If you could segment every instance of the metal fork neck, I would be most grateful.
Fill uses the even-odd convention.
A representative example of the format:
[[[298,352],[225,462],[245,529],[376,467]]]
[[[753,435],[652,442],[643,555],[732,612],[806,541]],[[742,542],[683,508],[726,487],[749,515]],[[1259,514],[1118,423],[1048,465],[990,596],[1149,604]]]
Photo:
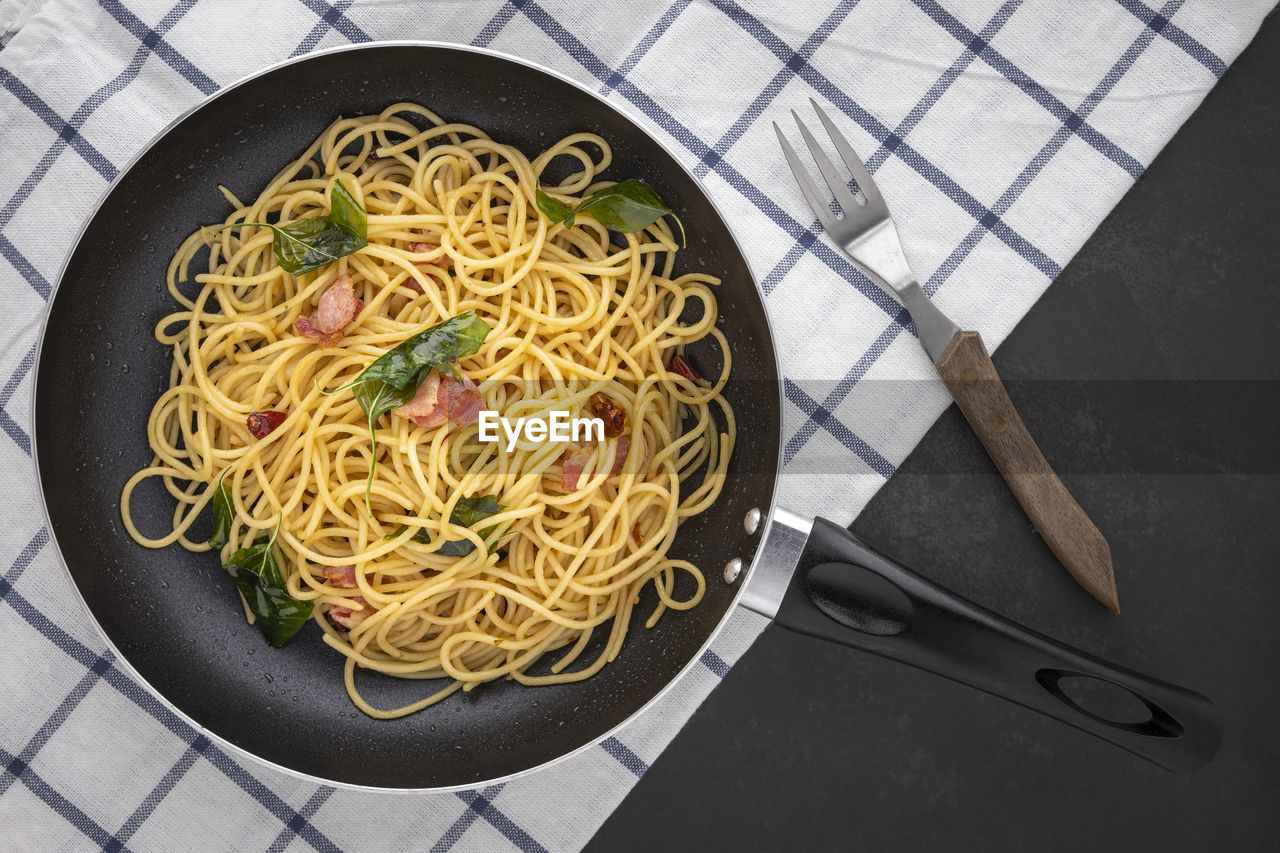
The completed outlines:
[[[947,348],[960,330],[958,326],[930,301],[919,284],[912,278],[908,283],[896,290],[897,296],[909,313],[917,330],[920,342],[934,364],[938,364]]]

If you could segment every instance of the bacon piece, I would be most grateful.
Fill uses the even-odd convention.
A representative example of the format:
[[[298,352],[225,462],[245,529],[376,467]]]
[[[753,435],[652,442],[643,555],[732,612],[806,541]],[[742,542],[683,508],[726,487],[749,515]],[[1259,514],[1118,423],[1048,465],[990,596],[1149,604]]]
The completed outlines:
[[[567,451],[562,462],[562,487],[564,491],[569,492],[576,490],[587,460],[593,449],[592,445],[574,444]]]
[[[643,544],[644,535],[638,522],[633,526],[632,535],[633,541],[638,545]]]
[[[342,606],[332,605],[328,612],[329,619],[336,624],[348,630],[355,628],[373,613],[373,609],[362,596],[356,596],[350,600],[363,606],[358,610]]]
[[[325,578],[335,586],[342,588],[356,588],[357,585],[354,565],[331,566],[322,566]]]
[[[419,427],[428,428],[438,427],[448,422],[464,425],[476,423],[484,403],[477,386],[466,376],[460,381],[442,375],[433,369],[419,387],[412,401],[392,410],[391,414],[413,420]]]
[[[272,411],[254,411],[247,418],[247,425],[250,432],[254,437],[260,439],[265,437],[281,425],[288,415],[284,412]]]
[[[327,288],[320,297],[316,310],[311,316],[302,316],[295,320],[294,327],[298,334],[332,346],[342,339],[345,330],[356,318],[363,307],[363,301],[356,297],[352,277],[344,274]]]
[[[433,243],[421,242],[410,242],[407,246],[407,251],[419,254],[436,250],[439,246]],[[446,255],[431,261],[419,262],[419,266],[432,265],[448,270],[453,270],[453,261],[450,256]],[[416,280],[412,278],[403,283],[405,287],[418,293],[424,293],[422,285]],[[425,233],[420,229],[410,229],[415,233],[421,234]]]
[[[617,449],[614,464],[608,476],[613,477],[620,474],[629,454],[630,442],[630,437],[619,437],[617,441]]]
[[[449,419],[458,425],[468,425],[478,423],[479,415],[484,406],[484,401],[476,385],[468,378],[464,377],[462,382],[458,383],[451,379],[446,379],[444,384],[453,383],[449,406]]]
[[[440,247],[436,244],[427,242],[412,242],[407,245],[408,251],[415,253],[423,253],[433,251]],[[453,259],[447,254],[442,257],[428,262],[419,262],[424,264],[428,263],[436,265],[446,269],[452,269],[453,265]]]
[[[433,244],[422,242],[415,242],[408,245],[408,251],[415,253],[421,253],[430,251],[436,248]],[[407,288],[418,293],[424,293],[423,287],[416,279],[410,278],[404,283]]]
[[[585,466],[596,446],[596,444],[572,444],[562,461],[562,487],[565,492],[577,490]],[[630,437],[618,437],[616,456],[608,477],[617,476],[621,471],[629,454]]]
[[[598,392],[591,397],[590,402],[594,414],[603,421],[604,435],[608,438],[616,438],[624,432],[626,420],[626,412],[614,402],[610,396],[602,392]]]

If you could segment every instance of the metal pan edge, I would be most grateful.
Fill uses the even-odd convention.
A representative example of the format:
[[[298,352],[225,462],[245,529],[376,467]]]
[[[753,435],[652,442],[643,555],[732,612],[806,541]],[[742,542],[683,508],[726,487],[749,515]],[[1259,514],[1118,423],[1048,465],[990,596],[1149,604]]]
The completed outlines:
[[[734,597],[716,627],[676,676],[638,709],[600,737],[538,765],[499,777],[459,785],[421,788],[381,787],[328,779],[302,772],[261,757],[203,726],[171,702],[133,667],[102,627],[79,588],[62,553],[49,512],[37,453],[36,407],[40,370],[49,319],[61,284],[71,260],[106,199],[146,153],[180,123],[224,95],[274,71],[323,55],[388,47],[419,47],[466,51],[506,60],[554,77],[588,94],[609,110],[622,113],[670,155],[711,202],[703,182],[686,167],[676,149],[648,129],[649,120],[612,103],[576,79],[532,60],[472,45],[426,40],[386,40],[339,46],[272,63],[225,86],[178,114],[137,151],[100,195],[83,222],[57,273],[41,323],[32,371],[31,410],[31,455],[43,519],[58,561],[86,615],[115,658],[112,662],[180,719],[231,754],[308,782],[344,789],[382,793],[411,794],[468,790],[492,784],[508,782],[560,763],[597,746],[602,741],[619,733],[669,694],[699,662],[736,612],[741,609],[743,593],[754,574],[772,528],[772,522],[777,506],[778,482],[781,474],[783,441],[781,428],[776,436],[779,450],[769,506],[762,509],[762,533],[747,571],[739,577]],[[762,307],[771,347],[777,353],[776,338],[762,288],[749,263],[745,264]],[[739,255],[746,259],[739,236],[730,221],[721,216]],[[780,414],[785,410],[780,372],[774,377]]]

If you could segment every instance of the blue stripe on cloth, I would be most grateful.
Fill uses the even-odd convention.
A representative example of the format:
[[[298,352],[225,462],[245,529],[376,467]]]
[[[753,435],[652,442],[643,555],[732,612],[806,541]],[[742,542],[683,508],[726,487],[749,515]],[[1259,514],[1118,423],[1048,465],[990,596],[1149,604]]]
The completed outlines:
[[[518,11],[509,3],[504,3],[471,42],[474,46],[485,47],[489,46],[492,42],[515,16]]]
[[[685,9],[691,5],[691,0],[675,0],[663,13],[655,24],[649,29],[619,66],[618,73],[624,77],[632,71],[660,38],[667,32]],[[612,91],[612,87],[606,84],[599,89],[601,95],[607,95]],[[503,8],[512,8],[508,6]]]
[[[479,817],[479,812],[469,807],[464,809],[459,816],[442,835],[432,847],[430,853],[444,853],[452,849],[465,832]],[[480,795],[490,800],[499,793],[504,785],[499,784],[479,791]]]
[[[708,145],[636,86],[611,70],[576,38],[532,0],[511,0],[514,5],[584,68],[603,82],[607,82],[674,139],[700,159],[711,149]],[[890,318],[898,316],[900,307],[894,300],[866,278],[846,257],[818,239],[809,228],[786,213],[774,200],[725,161],[720,159],[712,168],[716,173],[794,239],[804,242],[817,258],[861,292],[868,300],[882,309]]]
[[[874,174],[937,102],[951,85],[977,56],[970,50],[965,50],[929,89],[923,97],[866,160],[866,167]],[[783,257],[762,279],[762,288],[766,294],[770,294],[804,254],[803,249],[797,245],[787,252]],[[989,39],[997,33],[1024,0],[1007,0],[980,31],[983,38]],[[815,218],[809,228],[817,233],[821,225]],[[978,225],[984,233],[985,226]]]
[[[782,280],[795,266],[808,251],[807,247],[798,240],[788,250],[773,268],[761,279],[761,289],[767,295],[772,294]],[[809,227],[811,233],[821,225],[815,218]],[[815,234],[813,239],[817,239]]]
[[[315,791],[295,817],[290,820],[280,833],[267,848],[267,853],[281,853],[305,827],[309,821],[334,792],[335,788],[320,786]]]
[[[1087,116],[1132,66],[1154,38],[1154,32],[1148,29],[1138,36],[1096,86],[1082,101],[1076,111]],[[1003,215],[1070,137],[1070,131],[1064,127],[1059,129],[1020,173],[997,201],[995,208]],[[839,405],[878,357],[899,334],[901,325],[887,327],[870,348],[822,402],[821,408],[814,411],[831,410]],[[984,229],[974,228],[923,285],[928,295],[933,296],[964,259],[981,240]],[[816,431],[817,425],[813,417],[809,416],[799,430],[788,439],[784,448],[784,464],[794,458]],[[1161,10],[1161,14],[1172,17],[1186,0],[1169,0]]]
[[[787,398],[803,412],[810,421],[826,430],[870,467],[886,479],[892,476],[896,468],[865,441],[834,415],[832,409],[815,401],[791,380],[784,378],[784,392]],[[896,327],[891,327],[896,337]]]
[[[1052,93],[970,30],[935,0],[913,0],[914,4],[957,40],[979,56],[984,62],[1038,103],[1078,136],[1136,179],[1142,174],[1143,168],[1139,161],[1087,123],[1082,115],[1071,109]]]
[[[290,57],[296,57],[313,50],[326,34],[333,29],[331,22],[322,16],[295,49],[290,53]],[[332,6],[340,13],[344,13],[356,0],[342,0]]]
[[[84,698],[92,687],[100,680],[100,674],[91,670],[87,672],[52,712],[28,742],[16,756],[24,765],[29,764]],[[6,767],[0,774],[0,796],[5,793],[17,777]]]
[[[15,590],[7,577],[0,577],[0,599],[7,603],[15,612],[66,654],[86,667],[100,672],[103,680],[154,718],[185,743],[194,744],[200,735],[165,705],[113,665],[113,656],[108,653],[99,656],[70,635]],[[300,827],[297,834],[314,848],[325,853],[337,853],[338,847],[277,795],[217,747],[211,744],[203,754],[210,763],[287,826],[294,821]]]
[[[34,364],[36,348],[34,344],[26,353],[13,373],[0,390],[0,427],[29,457],[32,451],[30,437],[9,414],[6,407]]]
[[[210,749],[205,756],[209,762],[243,790],[254,798],[259,804],[292,830],[299,837],[321,853],[341,853],[341,849],[315,827],[306,817],[283,801],[279,796],[224,752],[218,749]]]
[[[52,286],[6,236],[0,233],[0,253],[15,269],[19,274],[43,299],[47,300],[52,293]],[[31,453],[28,447],[27,452]]]
[[[719,678],[723,678],[728,674],[730,667],[726,661],[710,649],[704,652],[700,658],[700,662]]]
[[[53,108],[7,69],[0,67],[0,86],[8,91],[55,132],[92,167],[106,180],[113,180],[117,171],[107,158],[82,136],[79,130],[61,118]]]
[[[501,790],[503,786],[494,786],[497,790],[486,797],[486,793],[473,790],[455,792],[457,797],[467,804],[470,809],[496,829],[523,853],[546,853],[546,849],[493,804],[493,799]]]
[[[638,778],[642,776],[648,769],[648,765],[628,747],[615,737],[611,736],[600,743],[601,748],[615,759]]]
[[[0,747],[0,763],[4,764],[6,771],[14,775],[34,794],[58,814],[105,850],[111,845],[119,845],[110,848],[117,850],[126,849],[110,833],[50,785],[30,768],[27,764]]]
[[[298,0],[305,6],[318,16],[322,22],[341,34],[351,42],[364,42],[371,41],[372,37],[347,16],[344,12],[353,4],[347,3],[331,4],[322,0]]]
[[[1221,77],[1227,69],[1226,63],[1211,50],[1172,22],[1169,17],[1162,12],[1157,12],[1138,0],[1115,0],[1118,4],[1139,19],[1153,31],[1179,48],[1206,68],[1217,78]]]
[[[903,328],[895,323],[883,331],[820,404],[815,402],[789,380],[784,380],[784,393],[806,416],[805,422],[786,442],[784,448],[784,465],[792,460],[803,446],[809,441],[819,428],[825,429],[847,446],[851,433],[832,413],[897,337]],[[879,467],[866,457],[859,457],[875,470],[880,471],[887,478],[893,474],[893,467],[881,457],[883,465]],[[794,390],[785,386],[792,385]]]
[[[5,579],[11,583],[15,583],[19,577],[26,569],[40,552],[50,541],[50,534],[47,527],[42,526],[21,550],[10,567],[5,573]]]
[[[732,0],[712,0],[713,4],[778,57],[784,64],[796,63],[801,78],[881,143],[891,139],[890,130],[804,59],[757,19]],[[977,221],[989,224],[987,228],[995,233],[993,213],[941,169],[903,141],[892,144],[894,155],[932,184]],[[1061,268],[1044,253],[1021,237],[1013,241],[1005,240],[1023,258],[1046,275],[1054,278]],[[1003,239],[1016,234],[1009,228],[997,234]],[[896,304],[891,297],[884,296],[891,303]]]
[[[195,88],[206,95],[211,94],[220,87],[184,55],[179,52],[165,40],[160,32],[151,28],[134,13],[117,0],[99,0],[99,4],[122,26],[153,52],[159,58],[176,71]],[[194,0],[187,0],[183,5],[189,6],[194,5]]]
[[[151,815],[211,744],[209,740],[202,736],[197,736],[193,742],[187,746],[177,761],[166,773],[115,833],[111,844],[125,844]],[[104,849],[104,853],[122,849],[108,844]]]
[[[25,98],[17,91],[19,84],[23,90],[30,91],[15,77],[13,86],[5,86],[47,123],[56,118],[61,124],[58,135],[32,172],[28,174],[14,194],[0,211],[0,229],[7,225],[67,146],[77,150],[105,179],[112,180],[119,170],[85,140],[83,145],[93,152],[93,160],[77,147],[77,140],[83,140],[80,131],[87,119],[113,95],[121,91],[137,77],[147,58],[153,51],[154,40],[148,38],[140,46],[124,70],[83,102],[69,120],[63,121],[48,105],[38,98]],[[51,286],[22,253],[0,233],[0,252],[46,301],[51,293]],[[183,0],[167,12],[155,30],[147,30],[160,38],[194,5],[195,0]],[[30,441],[18,425],[5,413],[0,416],[0,427],[30,455]]]
[[[893,152],[939,100],[942,96],[978,56],[972,49],[966,47],[957,58],[930,88],[891,133],[870,156],[865,159],[865,164],[872,173],[891,156]],[[1007,0],[979,32],[979,38],[985,42],[992,39],[1021,5],[1024,0]]]
[[[811,58],[834,31],[849,16],[859,0],[841,0],[794,54],[793,60],[785,63],[769,82],[764,89],[712,147],[711,156],[703,158],[695,168],[695,173],[702,178],[713,164],[712,155],[717,161],[727,154],[728,150],[749,128],[785,86]]]

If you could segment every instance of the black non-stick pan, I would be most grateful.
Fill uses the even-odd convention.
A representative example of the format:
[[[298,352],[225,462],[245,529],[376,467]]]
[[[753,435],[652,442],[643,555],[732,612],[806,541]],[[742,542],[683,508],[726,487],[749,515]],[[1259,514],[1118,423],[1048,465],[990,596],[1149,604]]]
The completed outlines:
[[[789,628],[894,658],[978,687],[1067,722],[1174,770],[1193,770],[1213,757],[1222,727],[1216,708],[1199,694],[1124,670],[1030,632],[947,592],[875,553],[838,525],[799,518],[774,507],[781,425],[778,364],[761,295],[733,235],[694,177],[642,127],[569,78],[498,53],[444,44],[388,43],[326,51],[276,66],[216,94],[166,130],[118,179],[88,223],[63,270],[43,333],[35,386],[36,463],[52,532],[75,586],[104,635],[139,679],[206,733],[277,767],[333,783],[396,789],[430,789],[472,785],[530,771],[602,739],[662,694],[695,662],[736,606],[749,606]],[[728,485],[717,504],[682,526],[672,551],[704,568],[710,580],[704,602],[690,612],[670,613],[651,631],[634,625],[617,660],[583,683],[528,688],[509,681],[486,684],[401,720],[374,720],[354,710],[343,690],[341,660],[310,627],[285,649],[272,649],[244,619],[232,584],[214,555],[140,548],[121,529],[118,498],[125,479],[151,459],[143,431],[149,410],[167,384],[170,356],[150,332],[173,305],[164,287],[164,266],[184,235],[229,213],[217,183],[249,198],[337,116],[373,113],[400,99],[423,102],[448,119],[471,123],[531,154],[571,132],[593,130],[615,146],[609,177],[649,180],[680,215],[691,238],[679,266],[720,275],[721,324],[734,350],[734,379],[728,391],[741,430]],[[1110,721],[1076,703],[1067,684],[1074,678],[1100,679],[1132,692],[1149,711],[1145,720]],[[360,684],[375,704],[394,706],[423,696],[424,684],[364,673]],[[135,495],[134,518],[152,533],[167,529],[173,499],[158,488]],[[731,582],[720,570],[737,558],[748,568]]]

